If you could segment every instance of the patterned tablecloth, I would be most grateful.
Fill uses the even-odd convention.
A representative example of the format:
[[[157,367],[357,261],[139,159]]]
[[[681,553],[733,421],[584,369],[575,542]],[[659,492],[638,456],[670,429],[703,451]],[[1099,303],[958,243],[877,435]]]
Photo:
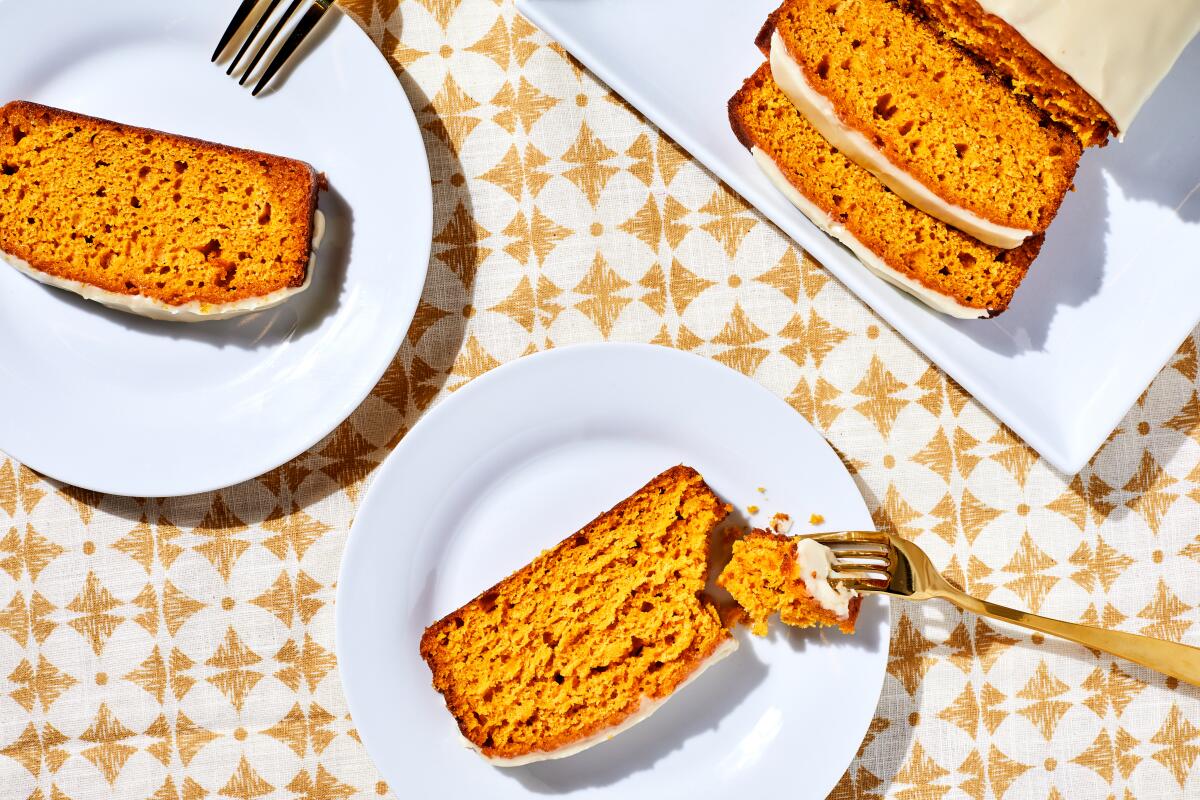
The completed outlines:
[[[167,500],[101,496],[55,484],[0,456],[0,797],[43,800],[111,798],[347,798],[406,793],[382,782],[357,737],[341,693],[333,647],[335,581],[349,524],[377,465],[431,404],[489,369],[536,350],[595,340],[651,341],[707,355],[767,385],[820,428],[853,472],[879,526],[916,539],[945,571],[978,596],[1059,617],[1200,644],[1200,407],[1197,336],[1193,334],[1079,476],[1059,475],[764,220],[504,3],[487,0],[358,0],[347,3],[395,68],[424,130],[434,182],[435,234],[429,277],[413,329],[383,381],[349,421],[304,456],[256,480],[214,494]],[[937,800],[941,798],[1173,798],[1200,795],[1200,692],[1083,648],[984,623],[941,604],[896,604],[888,675],[870,732],[832,797]]]

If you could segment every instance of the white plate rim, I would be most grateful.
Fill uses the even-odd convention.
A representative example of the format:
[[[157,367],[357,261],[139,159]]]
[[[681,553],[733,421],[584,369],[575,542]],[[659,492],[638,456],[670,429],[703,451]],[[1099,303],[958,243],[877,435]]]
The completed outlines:
[[[494,382],[511,379],[516,370],[535,368],[584,353],[603,351],[610,354],[624,352],[643,353],[648,351],[691,362],[701,368],[734,375],[743,381],[747,390],[784,406],[793,413],[798,424],[810,430],[846,474],[847,480],[854,482],[834,449],[806,418],[793,410],[780,398],[761,384],[701,355],[665,346],[627,342],[578,343],[542,351],[520,357],[483,374],[432,407],[399,443],[371,479],[351,524],[339,569],[335,602],[335,654],[338,659],[338,674],[351,718],[355,709],[366,702],[347,675],[355,671],[353,657],[345,657],[349,651],[350,609],[344,589],[353,578],[352,571],[361,551],[367,546],[367,537],[360,523],[365,511],[374,505],[373,499],[385,491],[393,473],[402,468],[408,449],[419,446],[413,435],[429,421],[436,425],[443,417],[455,414],[458,408],[469,404],[474,394],[484,391]],[[885,623],[883,645],[879,653],[879,686],[864,692],[873,700],[882,695],[886,680],[886,666],[890,659],[891,631],[889,599],[884,595],[877,595],[870,600],[880,605]],[[382,748],[373,748],[375,732],[356,724],[360,739],[374,760]],[[861,504],[864,519],[870,520],[870,512],[856,485],[855,494]],[[818,796],[822,796],[835,787],[837,777]],[[863,723],[862,736],[866,736],[870,721],[870,717]],[[376,767],[388,778],[389,772],[376,760]],[[847,764],[851,764],[855,753],[849,753]]]
[[[268,457],[255,458],[243,453],[236,463],[245,465],[235,469],[230,466],[229,475],[185,485],[146,487],[135,479],[132,483],[121,479],[119,475],[98,477],[74,476],[70,471],[44,462],[39,455],[20,448],[1,447],[0,451],[37,473],[62,483],[98,493],[135,497],[176,497],[207,493],[237,485],[285,464],[306,452],[343,424],[370,395],[390,366],[403,343],[421,299],[418,291],[397,307],[398,316],[410,322],[394,327],[385,347],[378,352],[391,354],[361,371],[362,378],[353,390],[347,390],[333,406],[325,424],[313,426],[304,436],[298,434],[293,444]],[[357,23],[340,9],[335,9],[345,17],[337,23],[353,28],[349,35],[361,38],[373,54],[372,60],[391,77],[395,88],[393,102],[409,135],[422,144],[422,156],[407,167],[419,171],[417,185],[422,187],[424,218],[421,228],[425,233],[416,246],[423,248],[421,260],[427,272],[432,248],[433,224],[433,199],[429,165],[418,121],[405,92],[384,55]],[[0,0],[0,11],[16,5],[15,0]],[[286,88],[294,92],[302,91],[302,87],[293,85]]]

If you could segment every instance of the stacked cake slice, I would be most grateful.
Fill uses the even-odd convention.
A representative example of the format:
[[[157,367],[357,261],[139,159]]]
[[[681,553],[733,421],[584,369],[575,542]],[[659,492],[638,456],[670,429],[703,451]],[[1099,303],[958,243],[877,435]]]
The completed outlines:
[[[960,318],[987,318],[1004,311],[1042,244],[1042,237],[1071,185],[1083,147],[1078,130],[1094,141],[1108,123],[1098,119],[1089,127],[1077,103],[1062,124],[1033,100],[1052,92],[1042,83],[1020,94],[1013,89],[1014,56],[1005,72],[983,60],[984,43],[1008,53],[999,37],[990,39],[947,10],[960,7],[956,2],[920,3],[895,0],[788,0],[769,18],[757,42],[768,59],[729,101],[732,129],[775,185],[816,224],[850,249],[868,268],[941,312]],[[972,50],[960,43],[974,35]],[[942,17],[924,10],[928,7],[942,10]]]

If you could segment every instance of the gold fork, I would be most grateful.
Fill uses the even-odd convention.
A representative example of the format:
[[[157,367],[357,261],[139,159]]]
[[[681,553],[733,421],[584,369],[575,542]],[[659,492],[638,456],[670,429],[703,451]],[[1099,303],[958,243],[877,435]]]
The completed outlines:
[[[854,531],[807,536],[827,546],[834,552],[832,579],[859,592],[887,594],[911,600],[944,599],[963,610],[1055,636],[1120,657],[1194,685],[1200,685],[1200,648],[1138,635],[1052,619],[1009,608],[973,597],[954,587],[937,571],[926,554],[916,545],[897,536],[879,532]]]

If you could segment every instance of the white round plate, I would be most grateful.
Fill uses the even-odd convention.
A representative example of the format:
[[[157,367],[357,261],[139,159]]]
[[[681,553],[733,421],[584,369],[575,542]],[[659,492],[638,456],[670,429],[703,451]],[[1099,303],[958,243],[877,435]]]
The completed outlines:
[[[331,187],[319,200],[329,224],[311,289],[280,307],[240,319],[187,325],[152,321],[114,311],[44,286],[0,265],[0,449],[39,472],[77,486],[123,495],[172,496],[221,488],[264,473],[306,450],[345,419],[368,394],[393,357],[412,319],[425,279],[432,231],[432,199],[425,149],[408,100],[386,61],[354,21],[334,10],[313,35],[317,39],[276,88],[255,99],[209,59],[239,0],[56,0],[52,3],[0,0],[0,30],[9,32],[0,51],[0,103],[24,98],[105,118],[305,160],[327,175]]]
[[[464,746],[417,650],[423,629],[610,508],[664,469],[683,462],[698,469],[716,492],[739,511],[752,504],[763,509],[751,521],[760,524],[778,510],[799,518],[794,533],[814,532],[810,514],[824,515],[823,530],[871,528],[872,520],[853,481],[833,451],[800,415],[758,384],[708,359],[654,346],[607,344],[565,348],[521,359],[479,378],[437,406],[406,436],[377,475],[352,528],[337,588],[337,647],[340,672],[356,728],[383,775],[401,796],[512,798],[555,793],[575,797],[759,797],[772,790],[788,797],[825,797],[851,762],[872,718],[886,670],[889,637],[888,604],[875,597],[864,602],[857,633],[778,631],[763,640],[738,631],[742,647],[672,699],[650,719],[615,738],[576,756],[510,769],[493,768]]]

